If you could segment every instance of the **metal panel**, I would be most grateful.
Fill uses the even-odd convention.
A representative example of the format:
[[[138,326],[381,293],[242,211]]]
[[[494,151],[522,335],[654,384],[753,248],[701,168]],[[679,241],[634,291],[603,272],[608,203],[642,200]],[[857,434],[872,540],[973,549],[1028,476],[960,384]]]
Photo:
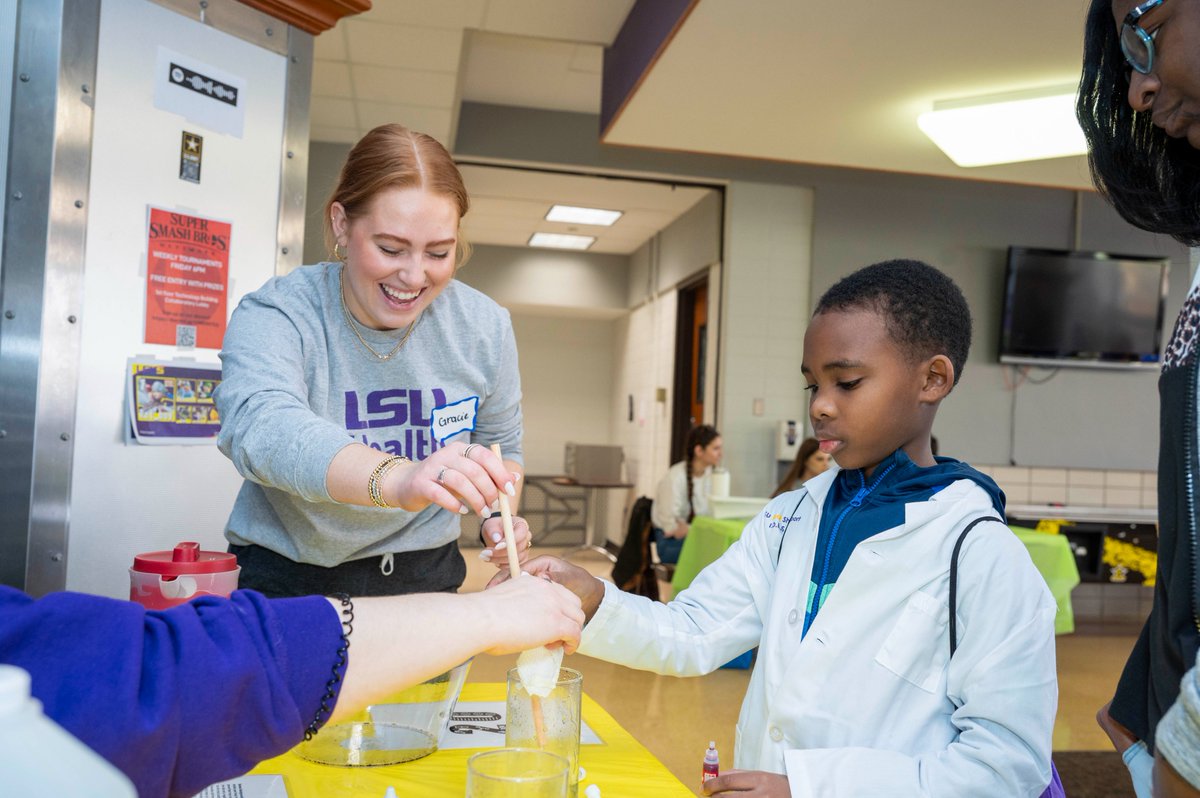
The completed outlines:
[[[155,3],[221,31],[282,55],[287,55],[291,42],[290,30],[287,24],[269,15],[247,6],[235,0],[150,0]]]
[[[4,221],[3,261],[5,268],[0,284],[0,579],[37,595],[65,586],[67,530],[76,387],[78,378],[80,285],[84,257],[92,115],[91,92],[94,83],[100,0],[23,1],[18,9],[16,58],[8,168],[8,200]]]
[[[278,243],[276,273],[282,275],[301,265],[303,255],[309,139],[309,114],[313,58],[313,36],[293,27],[289,31],[289,39],[284,129],[279,200]]]

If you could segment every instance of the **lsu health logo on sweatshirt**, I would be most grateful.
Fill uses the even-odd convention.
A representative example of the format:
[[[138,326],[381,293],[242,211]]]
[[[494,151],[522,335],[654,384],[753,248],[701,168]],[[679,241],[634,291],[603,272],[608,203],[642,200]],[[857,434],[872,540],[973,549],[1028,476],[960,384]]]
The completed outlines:
[[[344,399],[345,427],[354,439],[372,448],[415,460],[423,460],[443,445],[450,436],[473,429],[478,400],[475,396],[449,403],[445,389],[392,388],[366,392],[346,391]],[[439,422],[444,429],[434,429]],[[438,413],[449,408],[450,413]]]

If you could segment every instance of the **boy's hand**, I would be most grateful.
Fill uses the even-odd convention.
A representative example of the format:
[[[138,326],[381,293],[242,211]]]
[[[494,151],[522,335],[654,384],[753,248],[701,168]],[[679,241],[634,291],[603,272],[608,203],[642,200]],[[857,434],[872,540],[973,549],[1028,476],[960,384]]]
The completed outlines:
[[[730,770],[717,778],[703,784],[703,791],[705,796],[734,796],[738,798],[790,798],[791,794],[787,776],[762,771]]]
[[[542,556],[522,564],[522,570],[534,576],[541,576],[565,587],[579,597],[585,614],[586,620],[590,620],[597,610],[604,596],[604,587],[602,582],[584,569],[558,558],[549,556]],[[508,571],[502,571],[489,582],[488,588],[501,583],[509,578]]]

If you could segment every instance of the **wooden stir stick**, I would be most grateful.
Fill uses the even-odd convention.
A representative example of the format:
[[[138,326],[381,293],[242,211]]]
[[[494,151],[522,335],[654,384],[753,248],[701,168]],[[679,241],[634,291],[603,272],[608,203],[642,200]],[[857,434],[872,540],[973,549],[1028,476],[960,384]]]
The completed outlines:
[[[517,579],[521,577],[518,555],[513,528],[511,509],[507,495],[502,489],[499,493],[499,504],[511,579]],[[546,743],[543,710],[539,696],[530,694],[531,707],[537,740],[539,747],[544,748]],[[490,448],[496,456],[502,458],[502,452],[499,444],[492,444]]]

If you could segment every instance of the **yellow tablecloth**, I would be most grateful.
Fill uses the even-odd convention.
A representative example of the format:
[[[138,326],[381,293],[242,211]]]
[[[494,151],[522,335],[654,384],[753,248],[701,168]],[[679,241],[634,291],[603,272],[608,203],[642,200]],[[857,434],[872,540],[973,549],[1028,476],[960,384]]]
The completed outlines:
[[[1074,622],[1070,596],[1071,591],[1080,581],[1075,559],[1065,536],[1044,533],[1021,527],[1010,527],[1026,547],[1035,566],[1043,576],[1058,606],[1055,625],[1056,634],[1074,632]],[[686,588],[705,566],[717,559],[739,538],[748,519],[716,519],[709,517],[697,516],[693,521],[683,544],[672,582],[673,589],[678,592]]]
[[[467,758],[483,749],[447,749],[418,760],[393,766],[352,768],[321,765],[306,761],[290,752],[260,763],[251,773],[284,775],[290,798],[382,798],[388,786],[394,787],[399,798],[464,798]],[[580,797],[588,784],[596,783],[604,795],[625,798],[693,798],[694,793],[686,787],[593,700],[585,694],[582,703],[583,718],[602,740],[603,745],[582,745],[580,751],[580,764],[587,774],[580,784]],[[460,701],[504,701],[506,686],[502,683],[467,683],[462,690]]]

